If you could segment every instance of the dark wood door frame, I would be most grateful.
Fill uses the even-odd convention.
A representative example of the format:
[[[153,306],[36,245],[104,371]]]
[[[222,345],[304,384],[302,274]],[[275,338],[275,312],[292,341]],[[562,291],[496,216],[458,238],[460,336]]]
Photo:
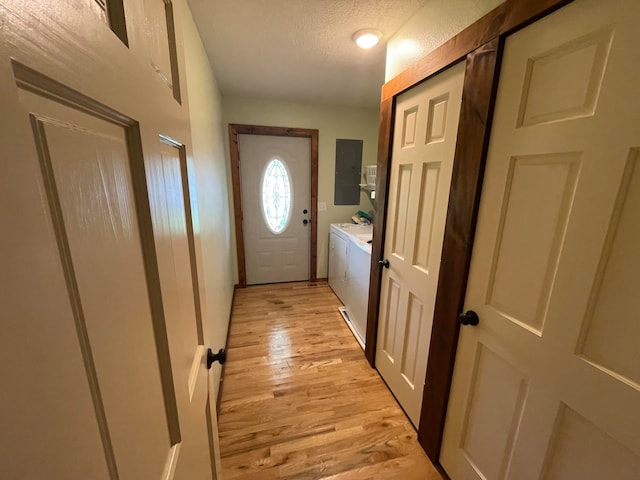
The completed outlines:
[[[310,235],[309,264],[309,280],[313,282],[317,281],[317,209],[318,187],[318,145],[319,131],[315,129],[308,129],[251,125],[229,124],[230,157],[234,208],[234,212],[239,282],[238,286],[242,288],[246,287],[246,267],[244,245],[243,219],[240,184],[240,159],[238,145],[238,134],[311,138],[310,190],[310,222],[311,230]]]
[[[374,222],[365,354],[371,366],[375,368],[375,358],[382,272],[377,260],[382,259],[384,248],[395,108],[397,96],[403,92],[457,63],[464,60],[466,65],[458,134],[443,246],[421,416],[418,431],[418,439],[431,461],[438,466],[459,331],[457,316],[463,309],[487,151],[503,46],[506,37],[567,4],[573,0],[508,0],[388,82],[382,87],[377,166],[377,191],[379,210]]]

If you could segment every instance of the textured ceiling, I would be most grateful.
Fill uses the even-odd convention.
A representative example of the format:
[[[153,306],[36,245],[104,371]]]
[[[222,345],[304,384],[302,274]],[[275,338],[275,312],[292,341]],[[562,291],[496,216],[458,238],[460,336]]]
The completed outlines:
[[[276,98],[289,100],[367,106],[379,106],[380,88],[384,81],[386,41],[428,0],[188,0],[223,95]],[[361,50],[351,39],[353,32],[363,28],[375,28],[384,33],[381,42],[370,50]]]

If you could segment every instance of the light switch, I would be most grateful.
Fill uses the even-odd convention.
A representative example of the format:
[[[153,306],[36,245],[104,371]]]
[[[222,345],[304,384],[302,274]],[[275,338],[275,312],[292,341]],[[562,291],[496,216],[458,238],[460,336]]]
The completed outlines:
[[[318,211],[326,211],[326,202],[318,202]]]

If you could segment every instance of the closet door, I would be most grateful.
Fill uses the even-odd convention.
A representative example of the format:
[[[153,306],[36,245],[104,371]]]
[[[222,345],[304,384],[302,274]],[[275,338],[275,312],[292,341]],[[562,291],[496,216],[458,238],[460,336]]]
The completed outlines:
[[[628,480],[640,478],[640,317],[634,305],[640,280],[640,221],[640,88],[636,47],[640,42],[640,4],[634,0],[611,2],[579,0],[507,38],[505,47],[465,305],[479,315],[479,325],[461,330],[440,462],[453,480],[491,479],[536,480],[614,478]]]
[[[114,25],[114,1],[57,2],[5,0],[0,5],[0,85],[2,112],[0,119],[0,265],[0,296],[2,333],[0,337],[0,426],[0,476],[5,480],[39,479],[214,479],[215,408],[209,400],[204,340],[195,304],[193,255],[189,243],[191,217],[181,168],[186,146],[160,139],[190,139],[188,112],[174,98],[175,80],[169,87],[150,66],[148,42],[157,37],[116,35],[125,29],[140,29],[146,20],[143,10],[131,9]],[[165,24],[157,30],[167,32],[171,3],[157,0],[157,8],[168,14],[154,19]],[[171,35],[164,35],[164,42],[170,46]]]
[[[388,216],[385,238],[384,256],[389,266],[383,270],[380,303],[375,365],[415,426],[419,423],[427,364],[445,225],[453,165],[465,67],[463,62],[400,95],[397,100],[388,204]]]

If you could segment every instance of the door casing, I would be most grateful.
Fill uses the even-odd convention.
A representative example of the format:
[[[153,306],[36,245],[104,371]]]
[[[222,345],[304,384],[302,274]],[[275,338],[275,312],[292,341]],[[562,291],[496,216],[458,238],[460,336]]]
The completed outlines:
[[[234,124],[229,124],[230,157],[233,195],[238,274],[238,287],[243,288],[247,286],[246,277],[246,266],[244,246],[243,217],[240,184],[240,159],[238,145],[238,135],[242,134],[249,135],[261,135],[291,137],[303,137],[310,138],[311,144],[310,210],[311,214],[310,222],[311,230],[310,234],[309,267],[309,281],[313,282],[317,281],[317,213],[318,191],[318,145],[319,131],[315,129],[310,129]]]
[[[434,465],[440,468],[439,458],[459,331],[458,315],[463,308],[485,164],[504,40],[507,36],[566,5],[573,0],[508,0],[382,86],[377,168],[377,194],[379,209],[374,222],[365,355],[371,366],[375,368],[375,358],[382,273],[377,261],[382,259],[384,247],[396,99],[398,95],[460,61],[466,62],[463,92],[457,142],[445,230],[432,333],[418,435],[418,440]]]

